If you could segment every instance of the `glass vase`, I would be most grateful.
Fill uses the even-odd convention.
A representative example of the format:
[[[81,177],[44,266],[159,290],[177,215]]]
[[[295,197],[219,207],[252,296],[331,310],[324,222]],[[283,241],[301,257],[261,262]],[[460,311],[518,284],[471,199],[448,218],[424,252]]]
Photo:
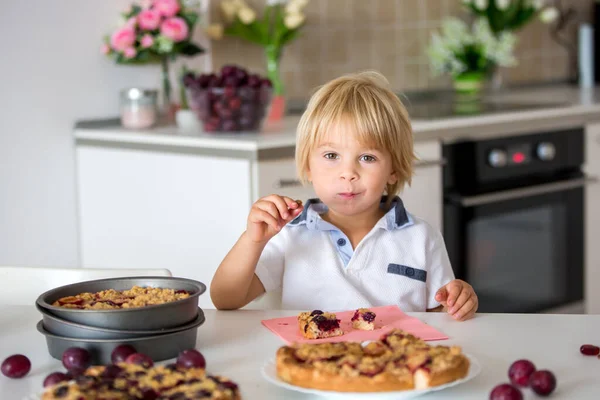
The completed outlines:
[[[284,95],[284,87],[280,71],[280,63],[282,51],[281,47],[278,47],[273,45],[265,46],[265,51],[267,75],[273,86],[273,96],[267,120],[271,122],[281,121],[285,113],[286,103]]]
[[[480,113],[482,108],[483,93],[486,81],[486,74],[482,72],[466,72],[453,77],[454,88],[455,92],[455,98],[453,104],[454,112],[459,115],[470,115]]]
[[[485,74],[482,72],[465,72],[460,74],[453,77],[454,89],[457,94],[476,97],[480,95],[483,89],[485,82]]]
[[[169,120],[174,120],[174,115],[172,107],[172,100],[171,102],[172,90],[169,72],[170,67],[168,58],[164,56],[161,60],[161,67],[162,97],[162,114]]]

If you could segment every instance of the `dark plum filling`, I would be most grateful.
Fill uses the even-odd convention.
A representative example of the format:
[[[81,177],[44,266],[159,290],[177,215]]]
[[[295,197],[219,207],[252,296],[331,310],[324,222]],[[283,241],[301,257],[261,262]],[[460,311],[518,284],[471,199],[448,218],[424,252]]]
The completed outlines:
[[[319,330],[324,331],[331,331],[339,328],[339,324],[340,320],[338,319],[328,319],[325,317],[321,315],[316,315],[318,316],[313,317],[312,321],[316,324]]]
[[[370,322],[374,321],[375,317],[375,314],[372,312],[365,312],[362,317],[365,321]]]

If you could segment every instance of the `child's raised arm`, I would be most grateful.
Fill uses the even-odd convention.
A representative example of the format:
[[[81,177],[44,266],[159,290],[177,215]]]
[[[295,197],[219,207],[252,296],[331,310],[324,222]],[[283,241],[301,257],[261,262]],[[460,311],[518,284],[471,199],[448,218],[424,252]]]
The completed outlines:
[[[301,213],[303,207],[301,203],[284,196],[272,195],[260,199],[254,203],[250,211],[247,222],[247,228],[221,263],[213,278],[210,289],[211,299],[217,309],[236,309],[244,306],[264,292],[265,288],[255,273],[256,267],[262,253],[269,240],[273,237],[289,222]]]

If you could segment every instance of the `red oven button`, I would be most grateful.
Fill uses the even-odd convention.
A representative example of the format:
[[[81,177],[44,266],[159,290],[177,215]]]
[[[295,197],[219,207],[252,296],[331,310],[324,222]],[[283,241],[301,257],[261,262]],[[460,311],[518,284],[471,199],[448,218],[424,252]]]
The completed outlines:
[[[526,159],[526,157],[524,153],[520,152],[514,152],[512,156],[512,161],[517,164],[519,164],[523,163]]]

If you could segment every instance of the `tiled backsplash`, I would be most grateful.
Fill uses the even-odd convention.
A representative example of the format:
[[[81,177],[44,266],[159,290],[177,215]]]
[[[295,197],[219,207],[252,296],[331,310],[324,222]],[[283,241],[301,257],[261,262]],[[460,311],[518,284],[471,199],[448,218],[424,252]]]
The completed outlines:
[[[443,18],[447,16],[466,16],[460,0],[311,0],[306,10],[307,22],[300,36],[285,49],[281,68],[288,96],[292,98],[306,98],[316,86],[344,73],[367,69],[376,69],[383,73],[399,91],[429,89],[449,86],[448,77],[432,77],[425,52],[431,33],[439,28]],[[520,31],[516,54],[520,65],[503,71],[503,81],[509,83],[563,80],[569,78],[569,59],[565,49],[552,40],[548,26],[536,20]],[[223,40],[213,42],[213,64],[216,69],[227,63],[236,63],[258,72],[265,70],[262,47],[226,36]],[[575,38],[578,22],[591,19],[592,0],[563,0],[564,4],[576,7],[578,20],[571,24],[570,37]],[[211,0],[211,19],[220,21],[219,0]],[[256,10],[265,5],[265,0],[247,0]]]

